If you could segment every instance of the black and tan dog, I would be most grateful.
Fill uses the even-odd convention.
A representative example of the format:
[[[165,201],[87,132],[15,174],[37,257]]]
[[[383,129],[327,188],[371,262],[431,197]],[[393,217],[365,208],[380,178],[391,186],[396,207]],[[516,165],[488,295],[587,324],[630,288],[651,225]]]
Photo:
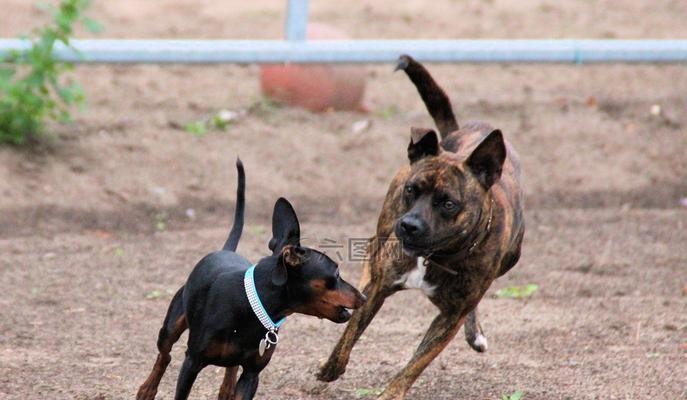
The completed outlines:
[[[522,194],[519,183],[520,167],[516,153],[504,139],[501,132],[482,122],[468,122],[459,129],[449,99],[424,67],[409,56],[401,56],[397,69],[404,70],[418,90],[439,131],[439,137],[433,130],[413,128],[408,151],[409,165],[402,168],[391,182],[378,222],[376,235],[370,240],[367,261],[364,265],[363,292],[368,298],[367,303],[354,313],[343,335],[318,375],[321,380],[332,381],[344,373],[353,346],[380,308],[386,298],[397,291],[409,288],[420,288],[439,311],[408,364],[391,381],[379,399],[403,399],[406,392],[431,361],[444,349],[464,323],[467,341],[479,352],[487,346],[476,319],[476,306],[492,282],[512,268],[518,262],[524,231],[522,208]]]
[[[234,224],[222,250],[207,255],[195,266],[186,283],[173,297],[158,338],[159,355],[151,373],[138,391],[137,400],[153,400],[162,377],[170,360],[171,347],[185,330],[189,328],[188,349],[178,378],[175,399],[180,400],[186,399],[199,372],[208,364],[226,367],[225,377],[219,392],[219,400],[252,400],[258,385],[259,372],[269,363],[276,346],[279,322],[292,313],[308,314],[340,323],[348,321],[351,315],[348,310],[360,307],[366,298],[340,277],[337,264],[323,253],[300,245],[300,227],[294,210],[287,200],[281,198],[275,203],[272,226],[273,236],[268,245],[273,255],[262,258],[255,266],[235,252],[240,238],[243,225],[245,178],[242,164],[237,160],[238,178],[237,201]],[[243,369],[240,380],[236,381],[238,365]]]

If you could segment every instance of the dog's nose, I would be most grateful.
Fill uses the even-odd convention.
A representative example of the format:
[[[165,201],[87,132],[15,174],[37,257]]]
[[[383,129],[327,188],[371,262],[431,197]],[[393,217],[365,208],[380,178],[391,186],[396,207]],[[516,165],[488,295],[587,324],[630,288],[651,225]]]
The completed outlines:
[[[417,218],[413,216],[406,216],[401,219],[400,224],[401,229],[403,233],[410,236],[414,236],[421,232],[422,228],[422,222]]]

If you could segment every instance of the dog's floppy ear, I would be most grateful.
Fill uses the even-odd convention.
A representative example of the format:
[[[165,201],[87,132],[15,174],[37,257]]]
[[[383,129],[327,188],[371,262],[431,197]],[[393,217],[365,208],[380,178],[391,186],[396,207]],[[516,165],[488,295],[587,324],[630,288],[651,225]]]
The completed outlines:
[[[289,268],[296,268],[304,263],[305,250],[298,245],[286,245],[282,250],[275,269],[272,276],[272,283],[278,286],[284,285],[287,281]]]
[[[279,254],[286,245],[300,245],[300,228],[297,216],[291,204],[284,198],[279,198],[275,204],[272,219],[272,238],[268,245],[270,250],[275,254]]]
[[[411,140],[408,149],[408,157],[411,164],[412,164],[421,159],[428,156],[435,156],[439,154],[439,143],[437,135],[434,130],[426,128],[419,128],[411,127]]]
[[[497,129],[492,131],[477,147],[467,159],[466,164],[471,171],[481,184],[487,190],[500,178],[504,161],[506,157],[506,148],[501,131]]]

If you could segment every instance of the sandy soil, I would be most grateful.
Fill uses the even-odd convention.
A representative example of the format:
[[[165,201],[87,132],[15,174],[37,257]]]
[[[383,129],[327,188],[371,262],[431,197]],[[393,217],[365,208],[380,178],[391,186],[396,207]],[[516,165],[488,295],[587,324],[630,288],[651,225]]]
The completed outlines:
[[[429,126],[430,122],[410,82],[387,66],[367,66],[369,114],[343,113],[312,114],[301,110],[264,106],[258,92],[258,67],[80,66],[75,74],[87,91],[89,105],[72,126],[51,126],[52,135],[33,150],[0,148],[0,399],[131,399],[154,361],[156,334],[172,294],[198,259],[222,244],[233,214],[234,158],[240,154],[248,171],[248,222],[239,250],[254,261],[266,254],[271,206],[279,195],[293,200],[305,232],[315,245],[371,235],[389,179],[404,162],[410,125]],[[413,399],[499,398],[520,389],[527,399],[687,399],[687,208],[679,204],[687,194],[687,70],[682,66],[516,66],[432,65],[430,69],[451,95],[460,119],[484,119],[501,128],[520,152],[525,178],[528,229],[520,264],[491,288],[480,307],[491,349],[478,355],[457,338],[424,373],[408,396]],[[687,37],[685,1],[570,2],[485,0],[384,2],[312,2],[312,19],[333,24],[360,38],[556,37]],[[410,357],[435,310],[418,292],[403,292],[390,299],[355,350],[346,376],[329,386],[315,381],[314,374],[344,327],[298,315],[287,323],[277,355],[262,375],[258,397],[286,399],[356,399],[379,389]],[[107,37],[192,37],[273,38],[281,35],[284,1],[221,2],[168,0],[152,2],[123,0],[95,3],[92,14],[105,24]],[[41,14],[24,0],[0,0],[0,37],[14,36],[40,23]],[[199,138],[178,127],[223,109],[246,112],[227,132],[213,131]],[[214,398],[223,372],[210,366],[194,385],[194,398]],[[170,400],[183,351],[185,335],[177,346],[157,398]],[[499,287],[537,282],[541,289],[526,301],[496,298]],[[355,282],[360,272],[358,263],[344,261],[344,276]],[[352,134],[352,124],[367,118],[372,124],[367,131]],[[662,106],[659,117],[649,113],[653,104]]]

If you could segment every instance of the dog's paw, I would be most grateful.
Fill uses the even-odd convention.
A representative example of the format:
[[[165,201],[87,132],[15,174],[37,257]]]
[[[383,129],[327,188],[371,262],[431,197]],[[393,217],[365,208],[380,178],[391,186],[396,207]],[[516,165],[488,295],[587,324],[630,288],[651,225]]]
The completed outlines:
[[[325,382],[332,382],[338,379],[345,372],[345,368],[341,369],[334,366],[333,367],[328,364],[326,364],[321,367],[319,372],[316,374],[316,378],[320,381]]]
[[[137,393],[136,400],[154,400],[155,396],[157,392],[157,387],[150,387],[146,385],[142,385]]]
[[[402,389],[398,387],[398,385],[391,384],[391,385],[387,387],[379,397],[377,397],[377,400],[405,400],[406,389]]]
[[[488,343],[487,339],[482,333],[478,333],[474,338],[467,340],[468,343],[472,349],[478,352],[483,353],[481,352],[486,352],[488,348]]]

